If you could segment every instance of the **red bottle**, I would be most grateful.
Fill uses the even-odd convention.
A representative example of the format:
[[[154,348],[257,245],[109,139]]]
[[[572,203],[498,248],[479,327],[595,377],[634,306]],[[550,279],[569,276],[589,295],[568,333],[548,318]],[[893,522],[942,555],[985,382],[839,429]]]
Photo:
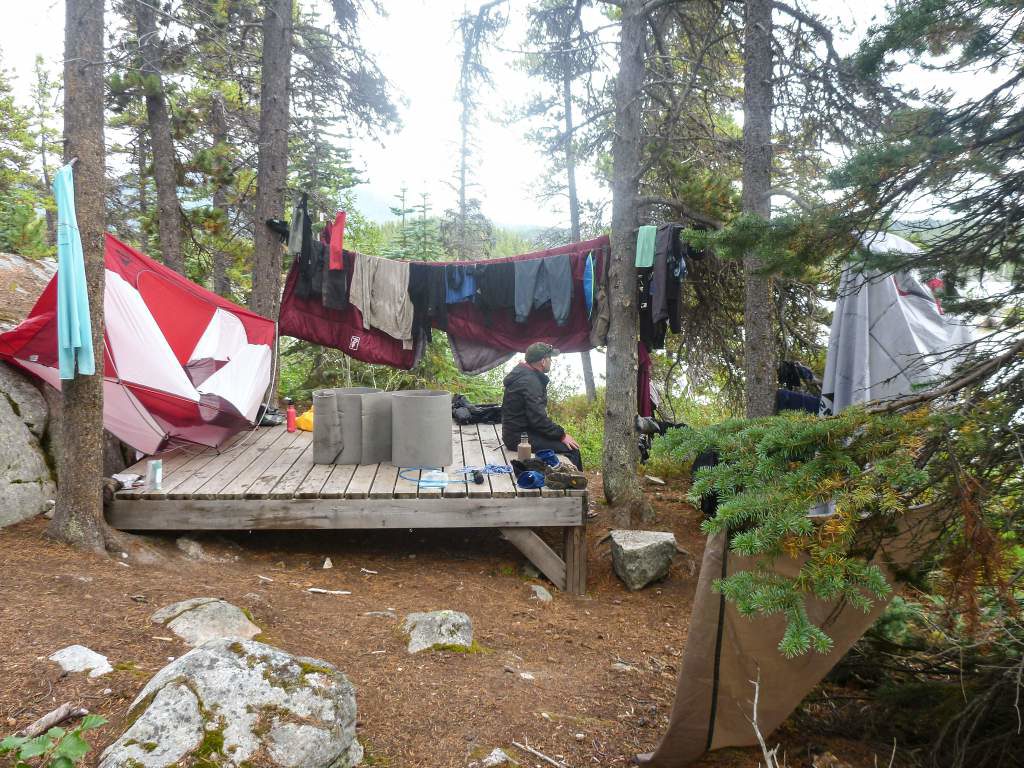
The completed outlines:
[[[290,399],[286,399],[287,405],[286,413],[287,421],[287,432],[295,432],[297,428],[296,425],[296,419],[297,417],[296,410]]]

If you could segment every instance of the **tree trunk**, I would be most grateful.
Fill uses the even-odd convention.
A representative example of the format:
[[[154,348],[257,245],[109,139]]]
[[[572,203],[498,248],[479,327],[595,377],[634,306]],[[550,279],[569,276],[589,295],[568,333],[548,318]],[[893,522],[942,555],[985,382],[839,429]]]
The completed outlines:
[[[571,79],[567,70],[563,73],[563,104],[565,119],[565,156],[570,217],[571,242],[579,242],[581,238],[580,215],[576,179],[576,163],[573,136],[574,129],[572,104]],[[580,354],[587,399],[592,402],[597,398],[592,365],[589,350],[583,350]]]
[[[641,143],[641,92],[645,71],[644,61],[646,32],[641,0],[629,0],[622,7],[620,63],[614,94],[616,108],[612,179],[613,204],[612,215],[612,253],[609,268],[610,325],[607,346],[607,375],[603,464],[605,496],[610,503],[630,510],[642,500],[636,470],[638,457],[635,431],[638,317],[636,295],[637,288],[635,262],[638,183]]]
[[[213,137],[215,148],[223,147],[227,142],[227,122],[225,106],[222,94],[218,93],[213,95],[212,108],[212,121]],[[213,286],[216,293],[226,297],[230,295],[230,282],[227,272],[227,254],[219,247],[213,251],[212,258]],[[223,219],[226,227],[228,223],[227,191],[221,180],[216,179],[213,197],[213,207]]]
[[[161,78],[162,62],[162,45],[157,31],[155,6],[148,0],[136,0],[136,26],[141,58],[141,69],[144,81],[146,111],[149,130],[157,197],[158,227],[160,251],[164,264],[184,275],[184,264],[182,250],[182,217],[177,191],[176,155],[171,135],[170,118]]]
[[[150,253],[151,249],[145,222],[149,214],[149,203],[146,172],[147,166],[146,139],[146,127],[140,124],[137,136],[136,154],[138,178],[138,206],[139,210],[141,247],[144,253]]]
[[[47,245],[52,247],[56,245],[56,212],[49,205],[45,210],[45,216],[47,231]],[[41,140],[42,144],[41,151],[42,168],[44,188],[44,193],[48,195],[52,194],[52,183],[49,171],[46,151],[45,146],[45,140]]]
[[[742,209],[745,214],[753,214],[766,220],[770,217],[771,151],[771,127],[773,103],[772,82],[772,0],[747,0],[745,27],[743,159],[742,176]],[[762,264],[753,252],[743,258],[746,289],[744,323],[744,363],[746,378],[746,414],[749,418],[773,415],[777,377],[772,328],[772,282],[770,277],[759,274]]]
[[[54,518],[48,528],[49,534],[82,548],[103,552],[106,526],[103,514],[102,474],[104,451],[103,413],[103,326],[105,201],[104,188],[104,0],[66,0],[64,72],[64,134],[66,159],[78,157],[74,172],[77,223],[82,242],[97,372],[91,376],[76,375],[74,379],[62,382],[63,413],[62,430],[63,451],[58,473],[58,488]]]
[[[254,312],[272,319],[277,319],[281,290],[282,248],[278,237],[266,225],[267,219],[283,217],[286,182],[288,141],[289,78],[292,43],[291,13],[293,0],[266,0],[263,27],[262,73],[258,146],[258,159],[252,287],[249,305]]]

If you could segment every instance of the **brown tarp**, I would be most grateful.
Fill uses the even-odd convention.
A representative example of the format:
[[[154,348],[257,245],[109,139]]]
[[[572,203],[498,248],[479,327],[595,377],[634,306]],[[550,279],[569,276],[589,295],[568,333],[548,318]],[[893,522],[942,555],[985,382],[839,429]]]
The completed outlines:
[[[844,602],[807,601],[808,614],[835,642],[828,654],[810,652],[789,660],[777,650],[786,624],[784,615],[744,617],[711,588],[716,579],[756,567],[756,561],[726,551],[727,535],[719,533],[707,540],[677,690],[667,732],[652,755],[640,756],[638,762],[651,768],[676,768],[687,765],[706,752],[725,747],[755,746],[758,742],[748,718],[752,715],[753,683],[760,676],[758,726],[765,736],[778,727],[873,623],[889,603],[888,599],[876,601],[869,614]],[[883,569],[895,595],[898,587],[893,571],[916,560],[933,536],[933,526],[925,509],[907,513],[897,524],[897,529],[875,546],[872,562]],[[801,562],[784,556],[775,563],[777,572],[793,577]]]

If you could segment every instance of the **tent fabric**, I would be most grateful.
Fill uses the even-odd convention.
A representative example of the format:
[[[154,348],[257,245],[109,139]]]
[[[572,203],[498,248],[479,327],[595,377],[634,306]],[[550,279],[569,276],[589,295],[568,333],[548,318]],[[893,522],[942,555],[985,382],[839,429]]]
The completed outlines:
[[[755,746],[758,742],[750,723],[754,692],[752,681],[760,680],[758,726],[765,736],[779,727],[813,687],[817,685],[887,607],[895,590],[886,599],[876,600],[868,614],[848,604],[809,599],[807,606],[809,619],[820,626],[835,642],[828,654],[810,653],[788,660],[777,650],[787,622],[784,615],[741,617],[734,606],[712,590],[714,580],[757,568],[757,558],[742,557],[727,551],[725,534],[711,536],[705,550],[674,703],[666,733],[652,756],[641,756],[640,763],[651,768],[680,768],[698,759],[705,752],[728,747]],[[872,563],[880,567],[890,584],[896,583],[895,573],[910,563],[937,534],[927,510],[917,510],[900,517],[897,530],[875,546]],[[776,571],[782,576],[795,577],[803,562],[784,557],[776,562]]]
[[[105,242],[104,427],[141,453],[152,454],[176,441],[217,446],[253,421],[269,385],[276,332],[274,323],[204,289],[107,234]],[[0,337],[0,357],[60,389],[57,316],[58,275],[46,287],[25,321]]]
[[[752,683],[760,674],[759,729],[766,735],[779,726],[871,625],[890,600],[877,600],[866,614],[844,602],[808,601],[808,616],[835,641],[829,654],[809,653],[791,660],[782,656],[777,647],[785,627],[784,615],[743,617],[712,588],[714,580],[757,568],[757,561],[730,553],[726,536],[719,534],[707,540],[669,727],[654,753],[638,761],[653,768],[677,768],[691,763],[708,750],[758,744],[749,722],[754,690]],[[835,414],[854,403],[901,396],[937,381],[953,369],[959,347],[972,338],[969,327],[943,314],[930,290],[911,273],[859,275],[848,268],[841,277],[840,297],[834,313],[822,392],[832,400]],[[895,585],[898,566],[910,564],[936,534],[925,511],[909,511],[897,521],[893,534],[875,545],[873,563],[881,567],[889,583]],[[902,238],[884,232],[863,236],[861,246],[879,252],[918,253],[917,246]],[[798,572],[802,561],[782,556],[774,564],[775,572],[790,577]]]
[[[928,386],[950,374],[960,358],[959,349],[972,340],[971,328],[954,317],[943,313],[930,288],[911,273],[881,274],[876,272],[861,274],[847,268],[841,276],[839,299],[835,309],[822,388],[823,399],[831,403],[831,413],[837,413],[854,403],[899,397]]]

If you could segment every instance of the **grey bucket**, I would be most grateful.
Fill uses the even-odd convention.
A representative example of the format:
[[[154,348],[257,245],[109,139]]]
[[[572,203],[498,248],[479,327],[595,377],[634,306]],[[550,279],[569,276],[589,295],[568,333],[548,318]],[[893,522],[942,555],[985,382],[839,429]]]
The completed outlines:
[[[363,396],[387,395],[377,388],[365,387],[351,387],[319,390],[313,391],[314,421],[313,441],[314,453],[313,459],[315,464],[363,464]],[[373,454],[378,456],[383,449],[375,440]],[[373,458],[373,463],[386,459]],[[391,453],[389,444],[386,452]],[[390,424],[387,431],[390,437]]]
[[[443,391],[417,390],[406,390],[392,393],[392,463],[400,467],[443,467],[452,465],[452,434],[451,393]]]

